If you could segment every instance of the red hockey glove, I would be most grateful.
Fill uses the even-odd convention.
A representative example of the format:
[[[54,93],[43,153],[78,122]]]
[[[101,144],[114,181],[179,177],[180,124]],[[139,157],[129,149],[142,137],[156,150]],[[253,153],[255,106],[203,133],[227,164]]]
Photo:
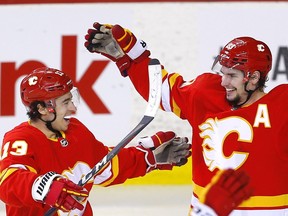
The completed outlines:
[[[213,178],[210,184],[206,187],[205,191],[201,197],[200,195],[200,201],[211,208],[216,212],[218,216],[226,216],[230,214],[235,208],[245,200],[249,198],[252,194],[252,189],[249,185],[249,177],[242,171],[229,169],[224,171],[219,171]]]
[[[99,53],[105,56],[115,62],[121,73],[124,77],[128,75],[128,70],[132,61],[139,62],[146,58],[150,55],[150,51],[147,50],[147,46],[145,42],[136,38],[134,34],[127,29],[122,28],[120,25],[101,24],[96,21],[93,25],[94,29],[88,29],[87,33],[88,33],[85,37],[85,46],[90,52],[94,52]]]
[[[51,206],[61,210],[64,212],[68,212],[76,208],[83,211],[84,206],[80,203],[85,201],[88,196],[88,191],[84,188],[75,184],[71,181],[54,172],[49,172],[37,178],[34,183],[32,187],[32,196],[35,201],[42,202]]]
[[[181,166],[187,163],[187,159],[191,154],[190,150],[191,148],[191,144],[188,144],[188,138],[184,137],[176,137],[175,133],[171,131],[165,132],[161,131],[150,137],[144,137],[139,140],[139,144],[138,149],[144,151],[146,154],[145,158],[148,165],[149,166],[147,172],[148,172],[154,169],[171,170],[173,166]]]

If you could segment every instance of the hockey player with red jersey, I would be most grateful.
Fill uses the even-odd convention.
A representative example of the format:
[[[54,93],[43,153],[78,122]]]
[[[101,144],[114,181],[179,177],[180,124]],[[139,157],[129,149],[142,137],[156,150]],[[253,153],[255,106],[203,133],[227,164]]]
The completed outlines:
[[[10,216],[44,215],[50,207],[58,208],[57,215],[84,215],[89,216],[93,215],[91,206],[87,198],[93,185],[109,186],[123,183],[126,179],[142,176],[155,169],[166,169],[170,170],[175,166],[180,166],[186,163],[190,153],[190,145],[186,137],[177,137],[173,131],[163,132],[161,131],[150,137],[140,138],[138,145],[125,148],[101,169],[99,173],[83,187],[77,185],[80,179],[90,171],[111,149],[95,138],[93,134],[78,120],[72,117],[76,112],[76,107],[79,96],[77,88],[73,86],[72,80],[62,71],[50,68],[39,68],[30,73],[22,80],[20,88],[22,101],[28,110],[29,122],[24,122],[5,134],[2,145],[1,154],[0,198],[6,205],[6,213]]]
[[[282,84],[266,94],[264,90],[268,73],[271,69],[272,57],[269,47],[263,42],[250,37],[240,37],[232,40],[221,50],[212,67],[213,73],[207,72],[187,82],[179,73],[168,73],[163,65],[162,74],[162,94],[161,109],[168,112],[172,112],[182,119],[188,120],[193,129],[192,150],[192,176],[193,192],[191,202],[191,207],[201,204],[199,198],[204,189],[218,170],[232,169],[246,172],[250,178],[250,184],[253,189],[253,196],[236,207],[231,215],[259,216],[286,215],[288,211],[288,189],[287,185],[288,179],[288,138],[287,134],[288,128],[288,117],[287,113],[288,105],[288,84]],[[118,25],[102,25],[94,22],[94,28],[88,30],[85,45],[90,52],[102,54],[115,62],[123,76],[129,76],[136,90],[147,100],[149,84],[147,70],[150,53],[145,42],[136,38],[134,34]],[[215,196],[214,200],[216,204],[219,198]]]

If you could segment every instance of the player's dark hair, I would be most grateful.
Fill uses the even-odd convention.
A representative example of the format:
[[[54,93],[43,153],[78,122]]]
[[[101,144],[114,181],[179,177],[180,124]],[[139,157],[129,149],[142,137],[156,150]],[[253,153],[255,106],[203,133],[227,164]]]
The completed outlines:
[[[260,76],[260,78],[258,82],[258,87],[260,91],[264,91],[264,88],[268,87],[265,85],[268,80],[268,76],[266,77],[264,77]]]
[[[27,112],[27,114],[29,118],[29,119],[34,120],[35,120],[41,117],[41,115],[38,110],[38,106],[39,104],[44,107],[46,107],[46,105],[44,101],[35,101],[31,103],[29,108],[31,109]]]

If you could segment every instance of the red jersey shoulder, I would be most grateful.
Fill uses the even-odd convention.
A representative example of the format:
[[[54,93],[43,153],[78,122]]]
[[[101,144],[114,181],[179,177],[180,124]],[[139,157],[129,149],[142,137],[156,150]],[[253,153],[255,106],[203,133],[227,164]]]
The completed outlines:
[[[3,143],[10,141],[11,142],[19,140],[24,140],[28,142],[35,142],[35,138],[36,140],[40,139],[42,140],[47,137],[39,130],[36,128],[32,126],[27,122],[23,122],[11,130],[5,133],[3,141]]]
[[[281,105],[287,105],[288,95],[288,84],[282,84],[278,86],[277,86],[270,91],[263,99],[270,100],[277,103],[277,101],[281,102]],[[280,105],[279,103],[278,105]]]
[[[97,139],[94,135],[82,122],[75,118],[71,118],[70,121],[70,123],[67,131],[65,131],[66,137],[69,142],[72,141],[72,142],[81,143],[85,142],[85,148],[95,150],[95,144],[98,148],[99,149],[104,147],[104,151],[106,152],[107,150],[103,143]]]
[[[27,165],[33,167],[37,170],[38,165],[34,161],[33,157],[30,155],[35,155],[35,152],[46,152],[45,144],[47,146],[47,139],[45,135],[41,131],[36,128],[32,126],[27,122],[24,122],[14,128],[6,133],[3,140],[2,148],[1,155],[2,153],[1,169],[7,167],[12,164],[20,164]]]
[[[67,131],[65,131],[66,136],[80,136],[82,137],[87,136],[87,138],[89,138],[96,139],[92,133],[82,122],[75,118],[71,118],[70,121],[70,123]]]
[[[231,107],[227,101],[225,97],[226,93],[225,88],[221,86],[221,76],[216,74],[209,73],[205,73],[197,77],[193,83],[193,88],[197,88],[196,101],[194,97],[195,102],[195,106],[200,113],[204,111],[206,112],[204,113],[212,113],[225,111],[231,109]]]
[[[217,74],[207,72],[202,74],[197,77],[196,78],[194,82],[196,85],[202,88],[205,87],[210,89],[210,88],[215,90],[215,89],[224,91],[225,90],[221,85],[221,76]]]

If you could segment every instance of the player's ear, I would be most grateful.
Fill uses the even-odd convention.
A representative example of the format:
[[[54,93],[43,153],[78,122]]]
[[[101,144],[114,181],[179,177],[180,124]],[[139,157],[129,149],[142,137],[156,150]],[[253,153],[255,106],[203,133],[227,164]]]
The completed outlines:
[[[41,115],[45,115],[49,113],[49,112],[46,107],[45,107],[39,103],[37,106],[37,109],[38,111]]]
[[[257,80],[257,82],[260,78],[260,74],[261,75],[259,71],[254,71],[251,76],[250,79]]]
[[[249,78],[249,82],[254,85],[256,86],[258,83],[260,79],[260,75],[261,75],[259,71],[254,71],[250,77]]]

